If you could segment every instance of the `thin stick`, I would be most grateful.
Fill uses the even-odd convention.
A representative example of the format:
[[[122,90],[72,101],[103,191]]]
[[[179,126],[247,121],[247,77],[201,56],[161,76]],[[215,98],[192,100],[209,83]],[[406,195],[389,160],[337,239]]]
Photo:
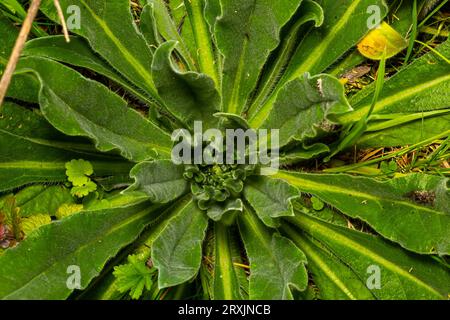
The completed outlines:
[[[63,11],[59,2],[59,0],[54,0],[54,4],[56,8],[60,21],[62,26],[65,39],[68,44],[70,41],[69,33]]]
[[[33,0],[30,6],[26,17],[24,22],[7,65],[2,78],[0,82],[0,114],[2,110],[3,101],[5,97],[13,75],[22,51],[31,29],[34,20],[37,15],[41,1],[42,0]]]

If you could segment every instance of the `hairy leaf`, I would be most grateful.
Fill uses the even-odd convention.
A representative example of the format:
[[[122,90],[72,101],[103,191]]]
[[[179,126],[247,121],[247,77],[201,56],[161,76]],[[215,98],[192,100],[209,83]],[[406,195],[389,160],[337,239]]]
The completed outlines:
[[[60,2],[63,12],[71,12],[71,19],[79,19],[79,25],[75,25],[70,31],[80,35],[88,40],[92,48],[98,53],[133,84],[147,92],[152,98],[157,98],[157,96],[152,77],[150,72],[151,68],[152,54],[141,34],[138,31],[130,11],[130,5],[128,0],[117,0],[113,1],[105,0],[60,0]],[[41,5],[41,10],[45,12],[50,18],[59,23],[59,18],[52,0],[44,0]],[[79,15],[77,16],[77,10],[79,10]]]
[[[205,128],[213,127],[218,122],[213,113],[220,111],[220,97],[213,80],[209,76],[190,71],[188,72],[182,72],[176,69],[171,60],[171,54],[175,46],[175,42],[171,41],[163,44],[157,49],[152,66],[152,73],[155,79],[155,83],[159,94],[164,100],[168,110],[190,127],[193,128],[194,121],[202,121]]]
[[[214,289],[214,300],[239,300],[243,298],[240,291],[240,283],[233,263],[232,244],[232,234],[230,228],[220,223],[215,223],[214,227],[215,235],[215,249]]]
[[[416,252],[426,254],[449,254],[450,250],[450,193],[447,187],[448,179],[422,174],[414,174],[381,182],[370,178],[345,175],[315,174],[305,174],[281,172],[275,177],[284,179],[304,192],[311,193],[348,215],[365,221],[383,236],[402,245],[403,247]]]
[[[52,125],[66,134],[73,136],[84,136],[95,140],[97,148],[104,152],[119,149],[124,157],[132,160],[139,161],[159,157],[170,157],[171,142],[170,136],[144,118],[136,111],[128,107],[125,101],[105,87],[96,82],[87,79],[78,73],[56,62],[41,58],[24,58],[18,68],[25,72],[29,70],[35,72],[41,83],[40,102],[42,112]]]
[[[289,62],[298,44],[299,38],[303,37],[306,32],[313,22],[315,27],[319,27],[323,23],[324,17],[324,13],[322,7],[314,1],[306,0],[301,3],[299,11],[301,14],[298,19],[293,20],[293,25],[288,27],[289,29],[284,36],[278,49],[272,53],[275,61],[273,62],[269,59],[268,71],[262,74],[261,84],[257,91],[257,94],[247,112],[249,118],[253,118],[259,113],[262,106],[266,108],[272,104],[264,105],[264,104],[276,86]]]
[[[219,221],[225,216],[229,215],[233,215],[234,213],[238,213],[243,211],[243,203],[241,199],[229,199],[224,202],[219,203],[221,202],[216,203],[210,208],[207,211],[208,217],[214,221]]]
[[[125,79],[121,76],[106,62],[91,49],[86,41],[80,37],[72,36],[70,38],[70,43],[66,43],[64,36],[49,36],[28,41],[21,55],[30,56],[44,57],[75,66],[85,68],[96,72],[107,77],[115,82],[137,97],[144,101],[149,101],[149,97],[144,94],[133,86]]]
[[[311,272],[316,286],[318,287],[320,299],[337,300],[368,300],[374,299],[374,296],[366,286],[366,283],[350,268],[341,261],[322,245],[314,242],[304,235],[302,235],[292,228],[288,226],[283,226],[283,229],[295,243],[305,254],[308,260],[308,268]]]
[[[220,0],[222,12],[220,16],[216,21],[214,28],[217,45],[224,58],[222,85],[224,112],[240,114],[245,107],[251,91],[255,88],[260,72],[270,53],[280,42],[280,30],[289,20],[300,6],[301,0],[281,0],[277,1],[263,0],[244,1],[238,0]]]
[[[202,256],[202,244],[207,226],[208,222],[205,212],[199,210],[192,199],[187,204],[183,204],[179,207],[175,209],[177,213],[170,221],[155,241],[152,247],[152,257],[155,267],[159,270],[158,284],[161,289],[177,285],[192,279],[197,273],[200,267]]]
[[[306,262],[306,258],[303,253],[288,239],[268,229],[251,213],[247,211],[239,216],[239,227],[245,246],[247,254],[250,260],[251,273],[250,278],[250,299],[263,300],[280,300],[293,299],[292,290],[294,288],[301,291],[307,288],[308,278],[305,266]]]
[[[315,137],[318,129],[330,123],[329,117],[334,114],[341,114],[352,110],[348,102],[345,97],[343,85],[335,78],[328,75],[320,75],[312,77],[306,73],[303,78],[297,79],[287,84],[279,93],[272,110],[266,113],[263,109],[257,117],[253,118],[249,124],[253,127],[257,127],[280,130],[280,147],[284,146],[293,140],[302,141],[306,138]]]
[[[189,15],[189,20],[191,27],[197,50],[197,58],[199,66],[199,70],[212,78],[217,86],[219,83],[219,76],[217,72],[217,65],[215,61],[215,56],[211,34],[209,29],[207,23],[204,13],[206,5],[204,0],[191,0],[183,2]]]
[[[382,0],[345,0],[341,1],[329,0],[322,0],[317,2],[322,6],[325,15],[323,24],[318,28],[313,28],[301,43],[293,57],[289,66],[286,71],[281,84],[294,79],[308,72],[314,75],[324,71],[327,68],[358,42],[362,37],[370,31],[368,27],[371,20],[372,13],[367,9],[371,6],[376,6],[380,11],[382,19],[387,13],[387,8]]]
[[[361,278],[372,285],[376,284],[368,278],[374,274],[374,270],[379,271],[381,285],[371,291],[377,298],[386,300],[393,299],[446,299],[450,288],[450,274],[447,269],[435,263],[428,257],[410,254],[400,248],[384,241],[378,237],[321,222],[305,215],[301,215],[291,220],[298,226],[327,246],[337,257],[350,267]]]
[[[247,200],[258,216],[267,226],[272,227],[278,226],[278,222],[274,218],[286,216],[294,216],[292,201],[300,196],[299,190],[282,180],[277,180],[262,176],[247,180],[244,190],[245,199]]]
[[[176,199],[188,191],[188,182],[183,178],[184,167],[173,164],[170,160],[164,160],[166,161],[145,162],[141,162],[133,168],[130,174],[135,180],[135,183],[126,190],[126,192],[135,191],[144,192],[153,203],[166,203]]]
[[[178,31],[176,26],[168,10],[166,2],[163,0],[146,0],[152,9],[152,14],[154,25],[155,30],[161,35],[164,40],[168,42],[172,41],[176,41],[177,44],[176,49],[187,64],[191,70],[195,70],[195,63],[190,54],[189,50],[186,46],[183,39]]]

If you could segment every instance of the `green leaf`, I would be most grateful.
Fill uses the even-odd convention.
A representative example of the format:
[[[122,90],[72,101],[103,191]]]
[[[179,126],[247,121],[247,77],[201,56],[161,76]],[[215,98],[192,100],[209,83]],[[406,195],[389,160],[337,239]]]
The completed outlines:
[[[46,188],[46,186],[44,185],[36,184],[38,185],[33,185],[24,188],[15,194],[16,201],[19,207],[20,206],[25,205],[25,204],[41,194]],[[1,204],[1,199],[0,202]]]
[[[59,207],[63,204],[71,204],[75,202],[69,190],[63,186],[57,185],[58,186],[31,185],[33,186],[26,187],[14,194],[17,206],[20,207],[20,213],[21,217],[26,218],[38,214],[44,213],[54,217]],[[6,198],[0,197],[0,207],[2,206]]]
[[[322,6],[325,15],[323,24],[318,28],[313,28],[306,36],[297,49],[286,72],[281,84],[283,84],[300,76],[307,72],[314,75],[322,72],[342,56],[351,48],[358,43],[361,38],[370,31],[368,28],[368,23],[373,13],[367,11],[369,7],[374,5],[380,8],[381,18],[385,17],[388,10],[383,0],[344,0],[340,1],[330,0],[322,0],[318,3]]]
[[[332,0],[321,0],[320,4],[325,15],[322,23],[319,27],[311,29],[304,37],[298,46],[287,67],[282,77],[278,82],[272,93],[270,98],[265,102],[261,108],[264,117],[266,117],[268,112],[272,107],[280,91],[284,88],[287,83],[300,77],[307,72],[313,75],[323,72],[334,63],[357,43],[364,35],[370,31],[368,28],[368,22],[373,19],[373,14],[368,11],[369,6],[379,6],[382,19],[388,12],[383,0],[344,0],[339,2]],[[259,114],[251,114],[254,117]]]
[[[324,208],[324,203],[319,199],[315,197],[312,197],[311,199],[312,205],[314,210],[319,211],[323,210]]]
[[[232,0],[220,0],[222,13],[215,23],[214,29],[217,45],[224,58],[222,86],[224,111],[230,113],[240,114],[244,109],[251,92],[255,89],[260,73],[271,51],[275,49],[280,41],[280,30],[289,20],[300,6],[301,0],[281,0],[277,1],[261,0],[250,1]]]
[[[112,80],[143,101],[150,102],[149,97],[144,94],[133,86],[115,71],[91,49],[86,41],[80,37],[72,36],[70,38],[70,43],[67,43],[64,36],[50,36],[48,37],[38,38],[27,42],[22,55],[48,58],[54,60],[75,66],[89,69],[107,77]]]
[[[450,288],[450,273],[446,269],[428,257],[410,254],[400,248],[382,240],[378,237],[325,223],[304,215],[300,215],[290,221],[321,242],[341,260],[346,264],[364,281],[368,283],[371,275],[370,268],[379,268],[381,284],[379,288],[371,290],[372,294],[376,297],[383,300],[396,299],[414,300],[419,299],[446,299]]]
[[[250,126],[246,120],[242,117],[238,115],[229,113],[228,113],[219,112],[214,114],[214,116],[221,119],[221,125],[225,128],[234,128],[241,129],[245,130],[250,129]]]
[[[146,290],[150,290],[153,283],[152,276],[155,271],[146,266],[146,261],[141,259],[135,255],[130,255],[128,258],[128,263],[126,264],[114,267],[114,275],[117,279],[116,285],[119,292],[124,293],[130,291],[129,294],[135,300],[140,298],[145,288]]]
[[[247,180],[244,189],[244,196],[261,220],[269,227],[275,227],[280,224],[273,218],[277,218],[285,216],[294,216],[292,201],[300,197],[299,191],[294,187],[282,180],[277,180],[262,176],[258,177],[252,177],[252,179]]]
[[[183,39],[178,31],[176,26],[168,10],[166,2],[163,0],[147,0],[147,3],[152,7],[154,26],[164,40],[168,42],[175,41],[177,42],[177,47],[176,49],[187,64],[190,70],[196,70],[195,63],[190,54],[189,50],[186,46]]]
[[[213,285],[214,287],[213,296],[215,300],[241,300],[242,296],[240,290],[240,283],[233,263],[232,242],[232,235],[230,230],[231,229],[221,223],[214,223],[215,247],[215,253],[214,260],[215,258],[214,269],[214,281]]]
[[[288,239],[268,229],[251,213],[247,211],[239,216],[239,227],[250,262],[251,271],[250,278],[250,299],[261,300],[278,300],[293,299],[292,290],[294,288],[301,291],[306,289],[308,278],[305,266],[306,262],[306,258],[303,253]]]
[[[2,6],[12,13],[12,15],[8,15],[7,12],[1,10],[0,15],[4,15],[3,14],[7,15],[10,19],[21,22],[25,20],[27,13],[25,9],[23,4],[22,4],[17,0],[4,0],[0,5],[1,6]],[[31,31],[35,36],[42,37],[47,35],[47,33],[40,28],[38,22],[33,22],[32,26]]]
[[[74,200],[68,189],[63,186],[51,186],[47,187],[43,186],[32,186],[22,190],[16,195],[17,203],[20,208],[20,213],[22,217],[28,217],[36,214],[43,213],[54,216],[62,204],[73,204]],[[29,189],[35,189],[36,187],[39,189],[27,199],[25,199],[25,194],[33,191]]]
[[[0,159],[0,191],[10,190],[26,184],[38,182],[61,182],[66,181],[65,169],[65,163],[73,159],[83,158],[91,162],[97,176],[110,176],[124,174],[128,174],[132,167],[130,163],[116,156],[98,153],[85,139],[71,138],[63,135],[48,124],[46,120],[36,112],[25,109],[10,103],[5,103],[0,122],[0,145],[2,149],[2,155]]]
[[[188,182],[183,178],[184,166],[174,164],[168,160],[163,160],[165,161],[142,162],[135,166],[130,173],[131,177],[135,179],[135,183],[126,190],[126,192],[135,191],[144,192],[153,203],[167,203],[180,197],[188,191]]]
[[[139,27],[144,38],[152,53],[154,53],[154,51],[158,46],[161,42],[157,33],[153,11],[152,5],[148,4],[142,8]]]
[[[191,128],[193,128],[194,121],[202,121],[205,128],[214,127],[218,120],[213,115],[220,110],[220,97],[213,80],[209,76],[191,71],[187,72],[182,72],[176,69],[171,60],[171,55],[176,43],[172,41],[163,44],[156,50],[152,67],[152,73],[155,79],[155,83],[159,94],[163,99],[168,110]]]
[[[80,271],[80,289],[86,288],[92,279],[97,277],[109,259],[115,256],[119,250],[133,241],[142,232],[143,228],[159,215],[158,206],[151,206],[147,201],[118,208],[87,212],[73,215],[60,221],[41,227],[38,232],[33,233],[16,247],[5,252],[0,258],[0,299],[66,299],[73,290],[68,288],[67,283],[74,274],[67,271],[70,266],[78,266]]]
[[[318,129],[330,122],[329,118],[334,114],[338,114],[345,113],[352,110],[345,96],[343,85],[334,77],[327,75],[319,75],[311,77],[308,73],[302,78],[297,79],[287,84],[279,93],[275,103],[271,110],[261,110],[257,117],[250,120],[250,125],[254,128],[260,127],[270,129],[280,129],[280,147],[284,146],[293,140],[302,141],[307,138],[316,137]]]
[[[94,173],[93,168],[91,163],[82,159],[76,160],[74,159],[67,163],[66,164],[66,175],[68,176],[68,180],[75,186],[81,186],[85,184],[90,181],[90,177]]]
[[[94,51],[98,53],[111,65],[136,86],[144,90],[152,97],[157,99],[157,96],[152,77],[150,72],[151,68],[152,54],[143,37],[138,31],[130,11],[130,4],[128,0],[117,0],[112,2],[107,0],[60,0],[60,2],[63,12],[74,12],[66,9],[70,6],[76,5],[80,11],[80,29],[74,28],[71,31],[87,39]],[[55,22],[59,23],[59,18],[52,0],[43,0],[41,6],[41,10],[51,18]]]
[[[93,168],[91,163],[81,159],[77,160],[73,160],[67,163],[66,164],[66,175],[68,176],[68,180],[72,183],[73,186],[71,190],[71,194],[80,198],[88,195],[97,189],[97,185],[91,181],[90,176],[94,173]]]
[[[74,186],[71,190],[71,194],[79,198],[80,198],[84,197],[88,195],[96,190],[97,190],[97,185],[93,182],[89,180],[89,181],[82,185],[78,186]]]
[[[104,152],[119,149],[124,157],[132,160],[139,161],[157,157],[169,157],[172,144],[170,136],[144,118],[136,111],[127,107],[127,103],[121,98],[99,83],[85,78],[73,70],[53,61],[41,58],[23,58],[17,69],[27,73],[31,70],[35,73],[41,82],[40,101],[41,109],[44,115],[54,127],[71,136],[84,136],[95,140],[97,148]]]
[[[306,144],[296,146],[291,150],[280,153],[280,165],[288,165],[316,158],[329,152],[330,148],[326,144],[320,143],[315,143],[311,145],[304,145]]]
[[[450,196],[447,186],[448,179],[422,174],[413,174],[385,181],[384,182],[369,178],[346,175],[314,174],[305,174],[281,172],[274,176],[284,180],[297,187],[300,191],[313,194],[325,202],[330,204],[349,216],[360,219],[366,222],[383,236],[414,252],[425,254],[450,254],[450,212],[449,208]],[[418,197],[422,193],[429,197]]]
[[[214,37],[215,33],[215,29],[216,23],[218,19],[221,15],[221,3],[220,1],[210,0],[205,0],[205,6],[204,15],[205,19],[208,23],[209,29],[213,37]]]
[[[4,0],[2,4],[1,5],[5,7],[11,11],[13,13],[23,18],[26,16],[26,12],[25,10],[20,3],[16,0]]]
[[[183,1],[189,15],[189,19],[193,33],[197,49],[197,58],[199,65],[199,70],[203,73],[211,77],[217,86],[219,85],[219,76],[217,70],[217,64],[215,61],[215,55],[212,40],[212,36],[208,27],[206,19],[204,14],[206,5],[204,0],[191,0],[187,1]]]
[[[417,120],[403,124],[397,125],[373,132],[367,132],[358,140],[357,145],[362,148],[395,147],[409,145],[413,145],[443,133],[449,128],[450,119],[450,115],[444,115],[440,114],[438,115]],[[394,121],[406,115],[392,114]]]
[[[339,212],[335,209],[325,205],[321,200],[316,197],[309,198],[309,195],[305,194],[299,199],[294,203],[294,211],[299,212],[313,216],[313,217],[324,221],[330,223],[341,226],[348,227],[349,223],[348,217]],[[317,208],[323,207],[319,210],[315,210],[313,202],[317,202]]]
[[[450,90],[450,65],[434,53],[431,52],[416,60],[385,82],[383,90],[375,107],[374,114],[402,113],[412,113],[443,109],[447,108],[450,104],[450,98],[448,94]],[[339,117],[339,122],[345,124],[357,121],[369,111],[375,87],[372,85],[367,87],[354,96],[350,101],[355,111]],[[437,51],[444,56],[450,56],[450,40],[448,40],[438,47]]]
[[[243,203],[241,199],[230,199],[223,202],[217,202],[211,206],[207,211],[208,217],[214,221],[221,221],[225,224],[228,219],[222,219],[225,215],[233,221],[234,220],[232,215],[243,211]]]
[[[202,256],[202,244],[208,223],[207,215],[198,209],[197,205],[192,200],[175,209],[177,213],[175,217],[171,219],[166,227],[155,241],[152,247],[152,257],[155,267],[159,270],[158,284],[160,289],[178,285],[190,280],[196,275],[200,267]]]
[[[397,163],[393,160],[389,161],[391,162],[385,162],[385,161],[380,164],[380,168],[383,173],[385,174],[389,174],[394,172],[398,170]]]
[[[152,222],[151,227],[147,228],[128,250],[125,250],[110,263],[110,266],[119,263],[126,263],[126,255],[131,254],[136,255],[141,261],[145,259],[147,266],[152,266],[152,260],[150,259],[151,247],[154,241],[160,233],[167,225],[174,212],[173,208],[179,206],[182,202],[186,203],[187,201],[186,197],[182,198],[182,199],[175,201],[169,206],[165,206],[163,210],[160,210],[158,218]],[[77,299],[90,300],[116,300],[124,298],[124,294],[121,294],[117,289],[118,278],[114,276],[113,271],[108,267],[100,280],[85,291]],[[155,285],[156,281],[156,277],[152,279],[153,283],[152,290],[148,293],[151,295],[150,299],[155,299],[154,293],[161,293]],[[149,299],[148,294],[143,299]],[[157,271],[153,267],[152,271]]]
[[[355,272],[341,261],[322,245],[297,232],[286,224],[283,229],[295,243],[306,255],[308,262],[308,269],[312,274],[315,284],[319,289],[319,298],[329,300],[368,300],[374,299],[374,295],[370,291],[362,280]]]
[[[270,95],[276,86],[289,62],[298,44],[298,39],[303,37],[307,30],[311,27],[313,21],[316,28],[322,25],[324,17],[324,12],[320,5],[313,1],[309,0],[306,0],[301,3],[300,9],[297,11],[302,14],[297,18],[283,37],[280,45],[278,49],[272,53],[275,61],[271,63],[269,59],[269,64],[266,68],[269,70],[262,74],[261,84],[259,88],[256,96],[247,112],[249,118],[253,118],[258,112],[264,103],[270,96]]]

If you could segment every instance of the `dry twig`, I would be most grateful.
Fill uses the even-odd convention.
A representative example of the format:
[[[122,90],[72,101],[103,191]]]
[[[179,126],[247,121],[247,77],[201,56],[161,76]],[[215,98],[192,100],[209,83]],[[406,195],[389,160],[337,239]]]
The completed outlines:
[[[20,57],[22,51],[27,40],[29,34],[32,27],[33,22],[38,12],[41,0],[33,0],[30,6],[26,17],[18,37],[7,65],[1,80],[0,83],[0,112],[2,111],[2,107],[5,96]]]
[[[38,13],[39,8],[42,0],[33,0],[28,10],[27,14],[12,52],[11,55],[0,82],[0,112],[1,114],[3,102],[10,84],[18,62],[23,49],[27,40],[34,21]],[[60,5],[59,0],[54,0],[54,3],[61,21],[62,26],[65,37],[67,42],[71,41],[70,40],[67,27],[62,9]]]

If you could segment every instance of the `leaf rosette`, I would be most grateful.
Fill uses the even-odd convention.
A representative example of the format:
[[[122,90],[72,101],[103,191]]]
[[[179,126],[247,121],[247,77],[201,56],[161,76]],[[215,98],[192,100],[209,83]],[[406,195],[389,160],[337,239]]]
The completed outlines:
[[[371,84],[350,98],[336,75],[343,65],[346,72],[362,60],[355,47],[367,34],[368,5],[378,5],[383,18],[388,15],[388,8],[383,0],[283,0],[275,1],[207,0],[141,1],[140,24],[135,23],[128,0],[60,0],[63,11],[76,4],[84,21],[73,33],[70,44],[58,35],[29,40],[19,64],[0,121],[0,216],[6,216],[3,194],[13,193],[21,213],[37,217],[27,223],[34,228],[17,246],[0,252],[0,299],[124,298],[128,294],[134,298],[299,299],[310,297],[325,299],[440,299],[448,297],[450,279],[447,258],[450,253],[450,197],[447,178],[421,173],[398,175],[392,167],[384,179],[360,174],[325,173],[308,165],[330,156],[346,133],[372,110],[366,129],[352,146],[382,147],[415,144],[420,139],[444,139],[448,136],[450,67],[444,58],[450,55],[449,40],[406,66],[386,81],[375,106],[371,108],[376,86]],[[281,169],[272,176],[261,175],[258,166],[231,164],[178,165],[171,161],[172,131],[179,129],[193,130],[195,121],[201,121],[205,129],[280,129],[279,161]],[[1,14],[0,69],[11,51],[18,30]],[[411,3],[404,3],[396,14],[404,18],[392,26],[405,36],[410,22]],[[367,269],[376,264],[383,272],[380,289],[370,290],[366,285]],[[78,266],[82,276],[76,287],[66,286],[68,266]],[[50,19],[59,22],[52,0],[44,0],[41,9]],[[68,177],[81,199],[73,199],[64,185]],[[2,219],[0,236],[12,228]],[[41,185],[42,190],[23,188],[31,184]],[[354,222],[363,227],[361,232],[350,228]],[[421,127],[422,134],[404,134]],[[56,182],[58,190],[44,186]]]

